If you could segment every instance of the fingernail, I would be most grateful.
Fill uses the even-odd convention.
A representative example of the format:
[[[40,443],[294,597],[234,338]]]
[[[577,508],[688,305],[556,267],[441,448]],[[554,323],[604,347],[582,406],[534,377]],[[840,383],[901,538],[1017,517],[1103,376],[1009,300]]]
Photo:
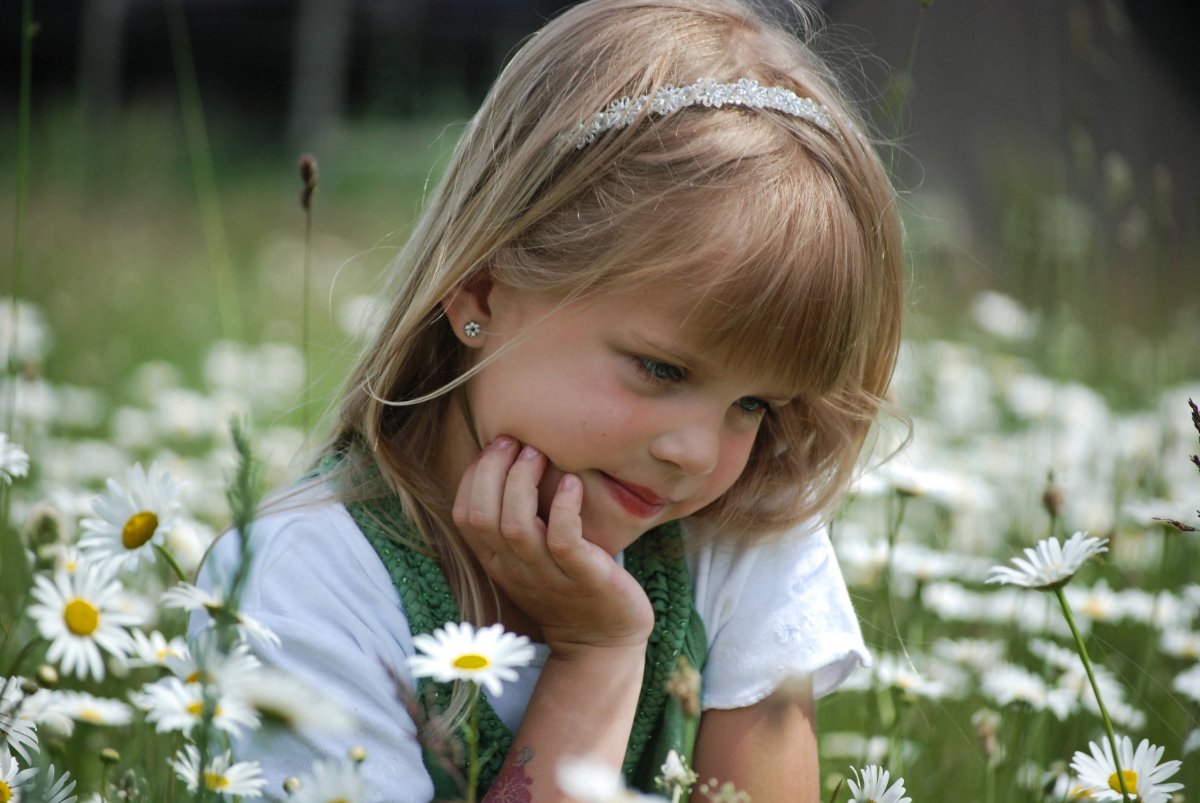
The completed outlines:
[[[500,436],[491,443],[490,447],[497,450],[502,450],[506,449],[513,444],[513,440],[507,436]]]
[[[520,454],[520,459],[533,459],[539,456],[538,450],[530,445],[525,445]]]
[[[574,475],[567,474],[563,476],[560,485],[562,491],[573,492],[580,487],[580,479]]]

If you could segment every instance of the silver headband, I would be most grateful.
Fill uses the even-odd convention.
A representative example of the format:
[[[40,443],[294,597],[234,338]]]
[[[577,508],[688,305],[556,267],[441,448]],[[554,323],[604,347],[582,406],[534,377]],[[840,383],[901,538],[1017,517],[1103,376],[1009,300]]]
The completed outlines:
[[[608,108],[597,113],[590,123],[580,123],[581,135],[576,147],[581,149],[593,143],[599,134],[609,130],[623,128],[631,124],[649,107],[649,114],[665,116],[686,107],[700,105],[711,108],[720,108],[726,105],[775,110],[806,120],[834,136],[839,136],[827,108],[806,97],[801,97],[788,89],[776,86],[762,87],[755,80],[741,79],[734,83],[721,83],[708,79],[701,79],[689,85],[678,87],[666,85],[652,95],[643,95],[635,99],[626,96],[613,101]]]

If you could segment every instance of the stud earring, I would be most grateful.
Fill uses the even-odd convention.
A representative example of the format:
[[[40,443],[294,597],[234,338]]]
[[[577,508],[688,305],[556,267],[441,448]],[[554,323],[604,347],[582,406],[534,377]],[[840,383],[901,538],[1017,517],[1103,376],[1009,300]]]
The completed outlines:
[[[474,338],[478,337],[481,331],[481,327],[479,323],[475,321],[467,321],[463,327],[463,331],[466,337],[470,338]]]

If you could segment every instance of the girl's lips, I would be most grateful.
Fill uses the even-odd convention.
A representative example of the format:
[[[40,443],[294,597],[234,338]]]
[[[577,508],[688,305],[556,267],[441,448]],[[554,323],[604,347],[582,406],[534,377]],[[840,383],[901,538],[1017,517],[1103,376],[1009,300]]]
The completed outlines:
[[[650,518],[658,514],[670,500],[660,497],[649,489],[621,481],[603,472],[599,472],[600,476],[614,497],[626,511],[640,518]]]

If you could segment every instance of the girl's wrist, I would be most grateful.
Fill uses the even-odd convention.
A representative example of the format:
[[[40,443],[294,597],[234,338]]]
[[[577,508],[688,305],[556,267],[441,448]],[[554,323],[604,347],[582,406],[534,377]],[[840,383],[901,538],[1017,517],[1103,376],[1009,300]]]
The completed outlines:
[[[611,666],[627,663],[641,667],[644,663],[648,642],[648,633],[646,637],[635,637],[602,643],[546,639],[551,651],[547,661],[555,660],[570,664],[603,665]]]

